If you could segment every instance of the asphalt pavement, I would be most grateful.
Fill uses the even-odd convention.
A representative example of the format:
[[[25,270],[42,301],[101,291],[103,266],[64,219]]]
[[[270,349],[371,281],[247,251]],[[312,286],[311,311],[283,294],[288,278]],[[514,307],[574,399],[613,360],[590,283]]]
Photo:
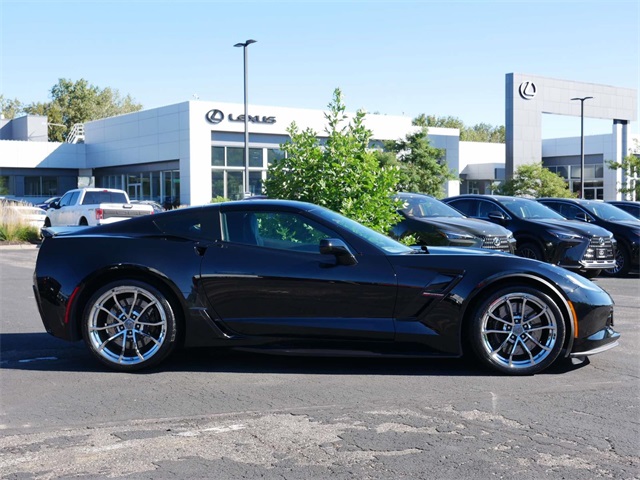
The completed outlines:
[[[298,479],[384,479],[407,478],[432,479],[640,479],[640,280],[636,277],[596,280],[616,300],[615,327],[622,335],[620,346],[579,365],[562,365],[532,377],[499,376],[463,360],[420,360],[303,358],[215,352],[206,349],[179,351],[156,369],[134,374],[111,372],[97,363],[81,343],[68,343],[49,336],[42,327],[31,288],[36,248],[0,248],[0,479],[116,478],[121,479],[229,478]]]

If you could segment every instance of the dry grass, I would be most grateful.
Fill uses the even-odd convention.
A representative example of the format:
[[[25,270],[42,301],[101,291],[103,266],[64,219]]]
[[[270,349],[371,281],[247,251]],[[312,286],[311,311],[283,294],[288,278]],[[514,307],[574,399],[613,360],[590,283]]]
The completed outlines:
[[[0,200],[0,242],[15,243],[36,243],[41,240],[40,230],[33,226],[26,224],[20,215],[14,210],[8,207],[16,205],[29,205],[25,203],[8,202],[4,200]]]

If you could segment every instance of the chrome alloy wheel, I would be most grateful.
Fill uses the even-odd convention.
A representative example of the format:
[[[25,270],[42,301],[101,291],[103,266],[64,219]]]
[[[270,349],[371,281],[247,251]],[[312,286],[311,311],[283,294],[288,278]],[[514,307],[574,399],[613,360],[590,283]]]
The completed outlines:
[[[147,289],[133,285],[124,285],[114,287],[106,291],[93,302],[87,318],[87,338],[90,347],[105,363],[131,366],[148,361],[161,349],[166,340],[168,331],[167,314],[163,302]]]
[[[481,344],[485,354],[489,360],[508,370],[530,369],[543,362],[555,351],[555,347],[558,340],[558,320],[554,312],[544,299],[528,293],[512,292],[498,297],[487,308],[480,319]]]

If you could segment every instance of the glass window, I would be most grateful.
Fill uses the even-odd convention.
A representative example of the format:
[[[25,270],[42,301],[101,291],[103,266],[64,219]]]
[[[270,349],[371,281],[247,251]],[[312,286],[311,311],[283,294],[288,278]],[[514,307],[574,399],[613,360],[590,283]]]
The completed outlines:
[[[280,249],[315,253],[319,253],[319,244],[322,239],[339,237],[335,232],[309,219],[298,214],[286,212],[241,212],[228,212],[223,215],[224,235],[224,240],[231,242],[252,245],[256,245]]]
[[[69,192],[62,196],[61,201],[60,199],[59,204],[62,208],[62,206],[66,206],[71,205],[71,200],[73,193],[76,193],[76,196],[78,192]]]
[[[244,149],[237,147],[227,147],[227,166],[233,166],[240,167],[244,166]]]
[[[568,179],[568,167],[566,166],[557,166],[555,172],[559,175],[564,179]]]
[[[213,170],[211,175],[212,177],[212,195],[211,193],[212,198],[221,197],[225,197],[224,186],[224,171]]]
[[[268,165],[270,165],[279,160],[285,158],[285,155],[283,151],[279,149],[267,149],[267,161]]]
[[[214,166],[224,166],[225,162],[224,161],[224,147],[216,147],[212,146],[211,153],[211,165]]]
[[[249,190],[252,195],[260,195],[263,193],[262,188],[263,183],[262,180],[262,172],[249,172]]]
[[[263,168],[263,148],[249,148],[249,167],[258,167]]]
[[[243,185],[243,171],[226,171],[227,177],[227,192],[226,197],[232,200],[238,200],[244,198]]]
[[[9,183],[9,176],[0,176],[0,195],[5,195],[10,194]]]

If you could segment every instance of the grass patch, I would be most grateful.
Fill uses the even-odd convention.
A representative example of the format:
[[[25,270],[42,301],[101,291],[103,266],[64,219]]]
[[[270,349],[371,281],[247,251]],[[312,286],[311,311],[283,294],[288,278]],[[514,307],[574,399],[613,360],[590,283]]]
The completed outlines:
[[[38,243],[41,239],[40,229],[34,226],[27,224],[11,207],[17,205],[29,205],[27,204],[22,204],[0,200],[0,242],[15,243]]]

